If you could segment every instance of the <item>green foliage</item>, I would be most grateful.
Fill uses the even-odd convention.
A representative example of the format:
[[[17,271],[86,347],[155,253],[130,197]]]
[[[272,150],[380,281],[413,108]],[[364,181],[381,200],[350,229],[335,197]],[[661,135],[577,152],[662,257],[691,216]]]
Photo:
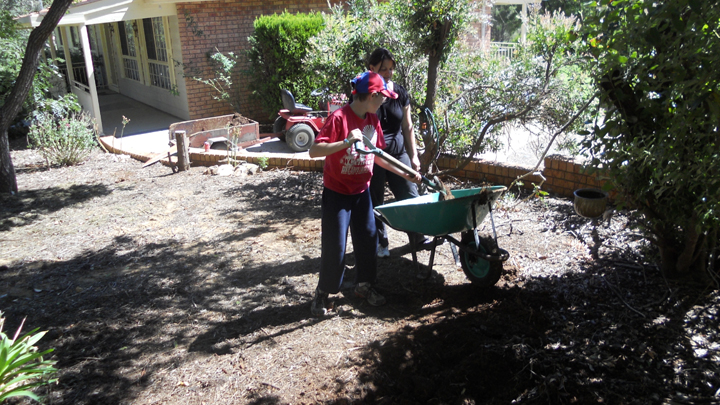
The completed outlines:
[[[263,170],[267,168],[269,163],[269,158],[265,156],[261,156],[257,158],[258,164],[258,166]]]
[[[238,89],[233,87],[233,81],[232,77],[239,57],[233,52],[224,54],[216,49],[214,54],[208,54],[208,59],[213,70],[214,78],[204,78],[197,76],[193,76],[192,79],[207,85],[211,87],[215,93],[211,96],[215,100],[226,102],[232,107],[234,111],[240,112],[240,101]]]
[[[550,14],[560,11],[561,12],[568,16],[577,16],[581,14],[584,6],[586,7],[587,2],[583,1],[573,0],[543,0],[541,4],[542,12]]]
[[[588,50],[597,60],[598,73],[596,84],[601,93],[606,110],[583,145],[594,154],[593,165],[602,165],[612,178],[620,197],[642,213],[641,225],[650,241],[659,246],[664,272],[669,275],[700,275],[706,269],[717,271],[717,242],[720,208],[720,140],[718,124],[720,120],[720,10],[715,3],[696,0],[680,0],[668,2],[654,2],[638,0],[594,2],[595,10],[584,19]]]
[[[502,145],[499,138],[504,120],[511,119],[521,123],[537,124],[546,132],[553,133],[572,118],[591,97],[594,89],[587,73],[586,60],[574,50],[578,40],[576,22],[559,15],[549,16],[532,15],[528,34],[529,44],[519,50],[517,58],[511,60],[492,58],[483,52],[458,46],[453,48],[438,75],[437,106],[435,110],[443,151],[463,157],[490,150],[496,150]],[[412,110],[415,114],[421,113],[422,100],[426,94],[428,71],[428,58],[421,48],[401,44],[411,44],[414,31],[408,31],[404,18],[409,18],[407,2],[398,0],[377,4],[372,1],[355,0],[350,2],[347,13],[338,6],[327,19],[325,29],[311,40],[306,63],[319,76],[327,79],[326,85],[334,92],[346,91],[347,78],[364,69],[364,58],[377,46],[387,47],[396,56],[397,68],[393,80],[403,85],[410,94]],[[585,118],[581,116],[568,130],[578,130]],[[564,146],[577,149],[570,137],[562,139]]]
[[[79,112],[81,108],[74,95],[62,95],[54,98],[51,93],[53,82],[62,82],[62,77],[57,67],[52,60],[40,62],[36,75],[18,118],[23,119],[47,112],[60,116],[67,115],[69,111]],[[0,11],[0,106],[4,103],[5,99],[10,93],[21,68],[27,39],[23,30],[19,30],[16,23],[7,11]]]
[[[522,23],[521,13],[522,7],[517,5],[497,5],[492,8],[492,19],[493,23],[491,33],[492,41],[501,42],[516,42],[519,36]]]
[[[309,48],[304,62],[306,67],[319,78],[321,87],[327,87],[333,93],[342,93],[349,96],[351,88],[348,80],[367,68],[366,61],[372,51],[378,47],[388,48],[393,54],[397,63],[393,80],[403,85],[411,95],[411,101],[415,108],[419,106],[416,101],[425,91],[427,59],[423,55],[417,53],[415,49],[406,45],[409,38],[399,14],[401,8],[405,7],[402,2],[397,0],[379,4],[373,0],[349,0],[347,10],[340,4],[332,6],[330,14],[325,16],[325,28],[309,41]]]
[[[443,52],[443,50],[451,51],[460,38],[460,34],[465,30],[470,22],[471,12],[475,3],[467,0],[412,0],[402,2],[396,1],[394,9],[397,13],[397,17],[401,21],[408,40],[408,46],[415,48],[420,53],[431,57],[439,53],[441,61],[445,60],[450,52]]]
[[[256,78],[250,82],[253,95],[272,116],[282,107],[280,96],[280,89],[287,89],[293,94],[297,102],[312,105],[310,93],[319,86],[320,81],[316,76],[307,74],[302,62],[307,52],[309,39],[322,30],[324,24],[323,17],[320,13],[296,14],[285,12],[279,15],[261,16],[254,21],[254,34],[249,38],[250,48],[248,55],[250,66],[250,77]]]
[[[37,117],[36,122],[30,127],[29,138],[31,143],[45,159],[47,165],[59,165],[66,166],[75,165],[83,161],[89,154],[95,145],[95,136],[92,119],[86,114],[71,113],[63,117],[58,118],[49,113],[43,113]]]
[[[572,131],[580,129],[583,118],[572,120],[592,97],[593,89],[587,71],[587,59],[574,50],[577,45],[576,23],[561,16],[533,15],[529,21],[528,34],[528,43],[518,47],[515,57],[509,59],[495,58],[482,52],[474,53],[468,51],[456,52],[450,56],[439,93],[437,114],[443,117],[444,125],[440,126],[440,140],[443,150],[456,156],[467,157],[487,151],[494,151],[500,144],[498,137],[503,126],[511,123],[539,127],[542,132],[552,134],[560,132],[569,121],[574,123],[564,130]]]
[[[16,77],[20,70],[25,47],[25,40],[18,29],[17,23],[12,18],[9,12],[0,9],[0,105],[4,104],[5,99],[9,94],[15,82]]]
[[[368,5],[351,0],[349,9],[347,13],[341,4],[331,5],[331,13],[325,16],[325,27],[308,41],[308,51],[304,60],[305,68],[318,78],[320,87],[327,87],[331,93],[345,94],[349,96],[351,91],[349,80],[359,73],[366,69],[365,59],[372,50],[379,45],[373,36],[375,24],[371,25],[367,24],[368,20],[362,16],[371,17],[373,7],[362,7]]]
[[[30,13],[37,10],[38,2],[31,0],[0,0],[0,10],[6,11],[13,16],[17,16]],[[45,4],[48,6],[50,4]]]
[[[22,328],[22,324],[11,339],[2,331],[5,319],[0,311],[0,402],[11,397],[27,397],[39,402],[42,399],[30,390],[34,388],[53,383],[58,380],[51,377],[58,371],[52,366],[57,362],[43,359],[45,356],[54,351],[54,349],[50,349],[40,352],[35,345],[47,332],[40,332],[36,329],[19,337]]]

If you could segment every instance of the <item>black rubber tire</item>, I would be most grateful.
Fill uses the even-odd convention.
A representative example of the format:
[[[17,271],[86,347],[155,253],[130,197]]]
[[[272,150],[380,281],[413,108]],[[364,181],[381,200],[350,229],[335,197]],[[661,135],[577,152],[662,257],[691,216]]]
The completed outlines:
[[[461,266],[467,278],[471,281],[474,286],[481,288],[489,288],[495,285],[502,275],[503,269],[503,263],[500,261],[489,261],[461,250],[460,253]],[[480,246],[477,250],[486,254],[498,254],[497,246],[493,239],[480,237]],[[462,233],[461,241],[464,245],[474,249],[476,245],[472,231]]]
[[[298,152],[308,151],[314,142],[315,134],[312,128],[306,124],[296,124],[286,131],[286,144],[292,149]]]
[[[278,116],[275,121],[273,125],[273,133],[277,133],[280,132],[284,133],[282,135],[278,137],[280,140],[285,141],[286,137],[286,131],[285,129],[287,121],[286,119],[280,116]]]

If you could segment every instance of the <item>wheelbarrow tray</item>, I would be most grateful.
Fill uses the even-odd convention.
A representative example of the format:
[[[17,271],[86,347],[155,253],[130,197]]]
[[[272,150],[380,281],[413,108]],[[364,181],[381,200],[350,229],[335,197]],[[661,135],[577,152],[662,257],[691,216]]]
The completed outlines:
[[[506,188],[505,186],[490,186],[478,188],[457,190],[451,191],[455,199],[445,200],[440,200],[440,193],[434,193],[410,199],[395,202],[375,207],[376,214],[386,223],[393,228],[401,231],[418,233],[433,236],[443,236],[473,229],[482,222],[487,215],[491,206]],[[473,211],[475,216],[473,222]]]

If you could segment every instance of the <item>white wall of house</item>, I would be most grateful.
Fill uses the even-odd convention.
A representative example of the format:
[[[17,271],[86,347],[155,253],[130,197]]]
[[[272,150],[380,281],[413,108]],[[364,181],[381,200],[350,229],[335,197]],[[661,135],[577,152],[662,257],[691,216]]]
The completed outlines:
[[[182,64],[175,64],[175,77],[178,95],[176,98],[178,99],[175,103],[177,113],[172,114],[186,120],[190,119],[187,93]],[[168,17],[169,29],[171,36],[172,53],[174,61],[183,62],[183,58],[181,42],[177,16]]]
[[[186,89],[181,67],[175,67],[175,71],[176,93],[167,90],[134,80],[123,77],[120,75],[118,88],[120,93],[134,99],[158,109],[186,120],[189,119],[189,113]],[[182,55],[177,16],[169,16],[168,22],[172,52],[172,59],[182,61]],[[122,61],[122,55],[118,55],[116,61]],[[122,72],[122,66],[118,66],[118,70]]]

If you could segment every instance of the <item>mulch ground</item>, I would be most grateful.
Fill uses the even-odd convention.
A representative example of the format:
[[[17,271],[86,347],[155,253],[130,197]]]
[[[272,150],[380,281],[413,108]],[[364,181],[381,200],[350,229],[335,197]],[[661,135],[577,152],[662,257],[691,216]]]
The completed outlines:
[[[494,218],[499,246],[511,252],[500,281],[488,291],[475,288],[455,265],[448,243],[438,247],[433,268],[428,269],[429,252],[419,252],[420,269],[413,264],[405,233],[391,231],[391,257],[379,260],[378,289],[388,298],[385,307],[373,307],[345,292],[335,296],[335,309],[325,319],[311,317],[309,308],[320,257],[320,174],[278,170],[216,176],[199,167],[177,174],[158,164],[146,168],[130,158],[96,152],[80,166],[46,169],[36,152],[16,146],[12,154],[20,190],[18,196],[0,195],[0,306],[6,318],[5,332],[12,333],[26,316],[24,330],[48,330],[39,348],[55,348],[59,382],[43,392],[52,404],[339,404],[362,403],[405,404],[682,404],[720,402],[718,292],[675,284],[661,278],[653,251],[630,225],[627,212],[618,212],[602,224],[575,215],[570,200],[551,196],[543,199],[508,194],[495,205]],[[352,280],[354,260],[350,243],[347,280]],[[493,233],[488,220],[479,227],[484,235]],[[449,183],[452,189],[473,187],[468,183]]]

